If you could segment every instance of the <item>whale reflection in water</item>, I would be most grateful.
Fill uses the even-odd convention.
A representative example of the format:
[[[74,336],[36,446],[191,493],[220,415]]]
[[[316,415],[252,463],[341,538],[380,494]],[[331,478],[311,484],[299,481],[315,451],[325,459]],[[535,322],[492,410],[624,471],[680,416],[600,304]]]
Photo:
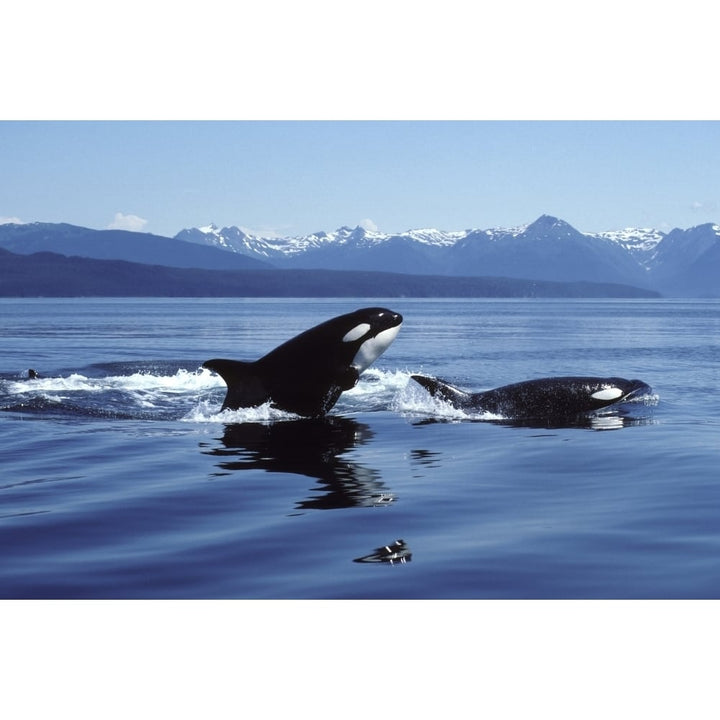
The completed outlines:
[[[316,479],[319,483],[321,492],[296,502],[297,509],[331,509],[355,507],[374,507],[391,503],[395,498],[380,479],[380,474],[377,470],[343,459],[343,455],[372,438],[373,433],[368,426],[348,418],[329,416],[321,418],[309,418],[271,423],[248,423],[227,425],[219,446],[202,452],[222,458],[218,465],[223,475],[245,470],[260,470],[271,473],[297,474]]]

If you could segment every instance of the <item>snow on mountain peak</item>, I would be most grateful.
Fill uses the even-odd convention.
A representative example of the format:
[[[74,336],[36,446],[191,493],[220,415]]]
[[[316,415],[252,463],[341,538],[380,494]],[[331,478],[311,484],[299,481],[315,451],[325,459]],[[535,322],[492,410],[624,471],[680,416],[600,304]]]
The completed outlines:
[[[665,233],[651,228],[624,228],[626,229],[615,231],[606,231],[598,233],[583,233],[608,240],[621,245],[634,253],[640,252],[644,253],[653,251],[660,241],[665,237]]]
[[[601,240],[620,246],[633,255],[642,263],[650,259],[656,247],[667,234],[650,228],[626,228],[622,230],[591,233],[578,231],[565,221],[550,215],[542,215],[531,223],[508,228],[472,229],[457,231],[446,231],[426,227],[408,230],[398,233],[380,232],[372,221],[363,221],[354,227],[344,225],[333,231],[320,231],[305,235],[280,237],[276,235],[264,236],[236,226],[219,228],[213,223],[197,228],[182,231],[177,237],[198,243],[211,245],[227,250],[271,260],[289,260],[313,251],[347,248],[368,249],[388,243],[402,243],[419,248],[450,248],[466,240],[473,243],[473,239],[484,235],[489,241],[499,244],[526,234],[533,237],[564,236],[570,239],[578,235]],[[714,226],[716,232],[720,237],[720,226]]]

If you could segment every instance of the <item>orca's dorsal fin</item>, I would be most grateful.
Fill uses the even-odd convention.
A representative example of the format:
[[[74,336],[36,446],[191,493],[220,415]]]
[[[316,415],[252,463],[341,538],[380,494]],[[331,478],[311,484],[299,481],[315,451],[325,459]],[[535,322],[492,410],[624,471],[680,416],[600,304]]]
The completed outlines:
[[[470,394],[456,388],[444,382],[437,379],[421,375],[412,375],[411,378],[427,390],[431,395],[449,403],[456,407],[462,407],[468,405],[472,398]]]
[[[220,375],[227,385],[227,393],[222,408],[234,410],[245,407],[255,407],[261,405],[270,399],[269,392],[258,373],[256,363],[223,359],[212,359],[203,363],[203,367],[213,371]]]

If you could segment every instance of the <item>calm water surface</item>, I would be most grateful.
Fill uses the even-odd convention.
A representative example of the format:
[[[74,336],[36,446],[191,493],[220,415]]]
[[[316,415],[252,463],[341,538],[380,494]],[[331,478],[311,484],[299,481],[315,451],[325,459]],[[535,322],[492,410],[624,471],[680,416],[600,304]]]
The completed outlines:
[[[720,360],[720,301],[381,300],[4,300],[0,300],[0,598],[720,598]],[[396,341],[323,421],[299,420],[267,408],[221,413],[224,382],[199,366],[211,356],[253,360],[310,325],[359,307],[378,303],[402,313],[406,320]],[[644,379],[655,393],[645,401],[569,427],[525,426],[464,414],[433,401],[408,378],[413,371],[438,375],[470,391],[550,375],[613,375]],[[42,374],[40,380],[24,380],[30,366]]]

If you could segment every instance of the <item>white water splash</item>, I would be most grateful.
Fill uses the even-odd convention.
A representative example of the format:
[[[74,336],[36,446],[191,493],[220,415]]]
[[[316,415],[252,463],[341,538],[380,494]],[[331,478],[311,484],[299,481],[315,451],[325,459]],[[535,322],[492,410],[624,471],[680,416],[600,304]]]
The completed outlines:
[[[202,400],[193,409],[180,419],[183,422],[232,424],[255,423],[271,423],[282,421],[298,419],[299,416],[273,407],[268,402],[256,407],[242,408],[235,410],[220,410],[218,405],[207,400]]]
[[[501,419],[498,415],[484,412],[472,412],[457,408],[442,399],[433,397],[410,377],[417,371],[401,370],[383,370],[376,368],[371,368],[364,373],[355,387],[342,395],[338,406],[345,407],[350,406],[358,410],[381,407],[407,417],[439,418],[445,420],[486,420]]]
[[[655,393],[648,394],[636,397],[627,400],[622,404],[633,404],[642,405],[650,407],[653,407],[658,405],[660,398],[659,394]]]
[[[56,405],[71,403],[74,412],[86,410],[93,414],[99,411],[130,413],[139,410],[144,412],[157,410],[166,413],[176,407],[179,401],[186,403],[209,393],[216,393],[225,386],[221,378],[207,369],[199,368],[194,371],[180,369],[171,374],[157,374],[145,371],[124,375],[113,375],[101,377],[90,377],[77,372],[65,377],[44,377],[20,381],[2,380],[2,393],[6,404],[17,404],[31,407],[34,402]]]
[[[180,394],[210,390],[225,386],[223,380],[207,369],[201,368],[193,372],[181,368],[174,375],[160,375],[142,372],[129,375],[92,378],[75,373],[65,377],[55,377],[18,381],[7,381],[6,390],[11,394],[61,393],[84,392],[97,393],[111,391],[129,391],[175,393]]]
[[[361,375],[356,386],[342,394],[341,398],[357,401],[368,399],[386,398],[402,390],[410,379],[410,373],[397,370],[390,370],[386,371],[375,368],[370,368]]]
[[[501,416],[486,412],[474,412],[455,407],[450,403],[438,397],[433,397],[425,390],[408,376],[408,381],[402,391],[393,398],[391,409],[400,414],[413,417],[429,417],[451,421],[476,420],[501,420]]]

